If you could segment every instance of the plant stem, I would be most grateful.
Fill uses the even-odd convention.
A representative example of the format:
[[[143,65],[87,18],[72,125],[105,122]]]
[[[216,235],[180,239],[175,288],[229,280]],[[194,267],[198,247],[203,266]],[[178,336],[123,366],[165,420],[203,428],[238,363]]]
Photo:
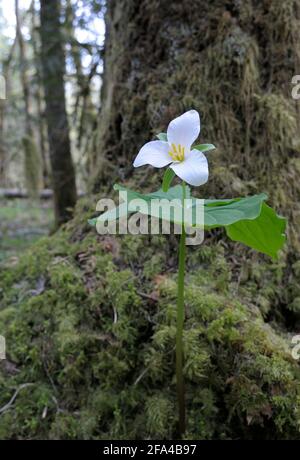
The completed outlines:
[[[185,397],[183,373],[183,330],[185,313],[184,310],[184,286],[185,264],[185,245],[186,235],[184,225],[184,218],[182,221],[182,226],[179,249],[179,260],[178,283],[177,313],[177,322],[176,345],[176,369],[177,391],[179,414],[179,433],[181,437],[185,432]],[[182,188],[183,218],[184,216],[185,185],[183,181]]]

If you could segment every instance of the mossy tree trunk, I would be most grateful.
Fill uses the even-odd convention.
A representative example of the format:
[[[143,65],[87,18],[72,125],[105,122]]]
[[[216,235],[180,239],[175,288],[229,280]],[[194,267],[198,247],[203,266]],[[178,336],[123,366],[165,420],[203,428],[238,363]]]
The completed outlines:
[[[102,107],[99,122],[97,147],[91,160],[96,176],[93,180],[95,190],[102,184],[129,177],[132,171],[132,161],[142,144],[168,125],[169,120],[192,107],[200,111],[202,122],[201,141],[215,143],[219,149],[209,155],[212,176],[203,193],[214,195],[221,194],[229,196],[261,190],[268,191],[277,207],[285,208],[288,202],[299,203],[299,136],[297,132],[297,107],[291,96],[291,77],[298,72],[299,26],[299,0],[246,0],[242,2],[191,0],[158,1],[152,0],[110,0],[107,7],[106,22],[107,33],[104,61],[104,79],[102,91]],[[295,204],[296,208],[290,216],[294,244],[299,245],[296,233],[299,204]],[[142,167],[136,174],[143,181],[153,177]]]
[[[50,186],[49,181],[50,172],[49,171],[49,155],[47,141],[46,124],[44,110],[44,97],[42,75],[41,62],[39,48],[40,50],[40,35],[38,30],[39,26],[39,11],[37,11],[35,2],[33,1],[30,7],[32,47],[33,49],[33,55],[36,71],[36,77],[35,94],[34,94],[36,102],[38,118],[38,137],[42,163],[44,188],[48,188]]]
[[[2,187],[4,186],[5,182],[5,172],[6,152],[5,147],[3,144],[4,121],[4,116],[5,106],[4,99],[0,99],[0,140],[1,138],[0,147],[0,183]]]
[[[24,98],[25,114],[25,127],[27,136],[32,137],[33,135],[32,123],[30,106],[31,98],[29,81],[27,71],[27,64],[25,54],[25,45],[22,30],[22,26],[20,17],[19,4],[19,0],[15,0],[15,5],[16,27],[16,36],[19,48],[20,66],[20,74],[23,93]]]
[[[41,6],[40,10],[41,20],[42,65],[43,69],[43,81],[45,93],[46,113],[52,173],[52,179],[54,195],[55,214],[57,227],[68,220],[72,214],[72,209],[76,202],[76,192],[75,173],[71,155],[71,150],[64,87],[65,60],[63,48],[63,39],[60,24],[60,0],[41,0]]]
[[[42,173],[40,157],[40,153],[37,148],[35,140],[32,118],[32,107],[31,109],[32,95],[30,89],[30,83],[28,75],[25,41],[23,36],[19,5],[19,0],[15,0],[16,32],[16,38],[19,50],[20,66],[20,77],[24,99],[25,123],[25,133],[22,140],[24,155],[24,162],[23,160],[26,183],[26,187],[30,196],[33,198],[37,198],[42,187]]]
[[[0,183],[2,187],[5,186],[6,178],[6,168],[8,160],[6,148],[4,140],[5,124],[5,115],[7,107],[7,101],[9,96],[10,88],[10,80],[9,78],[11,65],[13,58],[16,46],[17,38],[15,38],[9,52],[7,59],[3,62],[2,67],[2,72],[5,84],[5,99],[0,99]]]

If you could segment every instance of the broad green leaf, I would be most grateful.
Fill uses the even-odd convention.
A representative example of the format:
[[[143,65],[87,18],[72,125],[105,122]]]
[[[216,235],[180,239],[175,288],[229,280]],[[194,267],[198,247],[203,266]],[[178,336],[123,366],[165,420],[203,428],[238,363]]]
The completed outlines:
[[[194,146],[191,148],[198,150],[202,152],[205,152],[216,149],[216,147],[212,144],[200,144],[195,146]]]
[[[234,241],[238,241],[252,248],[270,256],[276,259],[278,251],[284,246],[286,238],[285,234],[286,220],[275,213],[276,212],[264,202],[268,196],[264,194],[260,194],[252,197],[230,200],[208,200],[205,203],[205,228],[209,229],[217,227],[224,227],[228,237]]]
[[[227,205],[230,203],[240,200],[240,198],[236,198],[234,199],[205,199],[205,205],[210,206],[216,206]]]
[[[261,205],[263,201],[267,199],[266,194],[262,194],[251,197],[226,200],[204,200],[204,210],[205,214],[204,218],[205,228],[209,229],[232,224],[240,220],[256,218],[260,213]],[[127,188],[119,184],[115,184],[114,189],[118,191],[122,191],[126,192],[127,201],[127,205],[122,204],[116,208],[118,211],[110,210],[104,213],[100,217],[101,220],[115,220],[127,214],[139,211],[144,212],[136,208],[133,200],[138,199],[145,200],[148,204],[153,199],[157,199],[175,200],[182,201],[182,186],[178,185],[171,187],[166,193],[161,189],[155,192],[147,194],[142,194]],[[190,187],[186,186],[186,199],[191,198]],[[196,198],[193,198],[193,207],[196,207],[199,202]],[[146,214],[152,215],[150,206]],[[171,215],[169,220],[173,221]]]
[[[114,221],[126,216],[129,214],[128,206],[127,203],[121,203],[120,205],[116,207],[105,212],[99,216],[95,218],[88,220],[88,223],[93,226],[95,226],[96,225],[98,220],[103,221]]]
[[[163,192],[168,192],[170,185],[172,181],[175,176],[175,172],[170,168],[169,168],[165,171],[162,184],[162,188]]]
[[[126,191],[129,201],[134,198],[143,198],[149,201],[153,198],[160,199],[167,199],[171,200],[176,199],[182,199],[182,186],[178,184],[178,185],[171,187],[166,193],[160,188],[158,191],[147,194],[143,194],[134,191],[123,186],[119,184],[114,184],[114,190],[119,191]],[[186,185],[185,188],[185,194],[186,198],[191,198],[190,187]]]
[[[161,219],[168,220],[171,222],[178,224],[182,224],[182,197],[183,190],[181,184],[170,188],[166,193],[161,189],[155,192],[147,194],[142,194],[131,190],[119,184],[115,184],[114,189],[118,191],[123,191],[127,192],[127,213],[139,212]],[[145,209],[136,206],[135,199],[144,200],[149,206],[152,200],[166,200],[170,202],[172,201],[172,206],[170,210],[170,214],[164,214],[168,211],[163,209],[156,209],[150,206]],[[99,217],[102,220],[116,220],[116,217],[112,215],[110,210]],[[185,197],[190,199],[190,187],[185,185]],[[186,225],[191,222],[185,221]]]
[[[163,133],[160,133],[156,136],[159,140],[164,141],[168,142],[167,141],[167,134],[162,132]]]
[[[207,230],[219,227],[224,227],[229,238],[243,243],[250,247],[268,255],[272,257],[276,257],[278,252],[282,247],[285,241],[285,236],[284,234],[286,223],[285,219],[276,215],[276,213],[264,203],[268,198],[266,194],[261,194],[250,197],[230,199],[212,200],[204,200],[204,227]],[[161,189],[155,192],[147,194],[142,194],[129,189],[121,185],[115,184],[114,190],[127,192],[127,202],[121,204],[117,207],[104,213],[100,217],[88,221],[92,225],[96,225],[98,218],[102,221],[112,221],[135,212],[139,212],[170,221],[175,223],[182,224],[182,185],[177,185],[170,188],[165,192]],[[166,215],[164,210],[159,209],[159,212],[150,206],[146,206],[143,210],[135,202],[136,199],[142,199],[146,204],[150,204],[151,200],[156,199],[164,199],[170,201],[175,200],[175,205],[170,214]],[[203,202],[191,197],[190,188],[186,185],[186,198],[192,198],[193,222],[195,222],[196,209],[198,204]],[[189,224],[185,220],[184,224]]]
[[[286,219],[283,218],[277,215],[274,210],[264,203],[263,203],[260,215],[256,219],[238,221],[230,226],[226,227],[226,232],[229,238],[235,241],[241,242],[248,246],[272,257],[273,258],[277,258],[277,253],[283,246],[286,240],[285,232],[286,226]]]
[[[254,219],[260,215],[262,203],[267,199],[267,194],[261,194],[259,195],[255,195],[251,197],[242,198],[231,200],[209,200],[205,201],[205,228],[208,229],[217,227],[230,225],[241,220]]]

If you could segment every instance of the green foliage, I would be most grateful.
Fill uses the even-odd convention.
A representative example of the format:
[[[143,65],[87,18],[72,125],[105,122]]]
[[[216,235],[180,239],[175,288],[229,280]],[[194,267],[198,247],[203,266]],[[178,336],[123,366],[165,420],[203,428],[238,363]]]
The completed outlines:
[[[233,240],[241,242],[274,258],[277,258],[278,251],[282,248],[286,240],[285,233],[286,223],[285,219],[276,215],[275,211],[264,203],[263,202],[260,215],[256,219],[239,221],[225,228],[228,236]]]
[[[285,236],[286,220],[275,213],[273,209],[264,203],[268,196],[264,194],[244,198],[216,200],[204,200],[204,223],[205,229],[209,230],[219,227],[224,227],[229,238],[243,243],[250,247],[270,256],[276,259],[278,251],[284,246]],[[172,180],[172,173],[169,177],[167,170],[163,183],[163,188],[153,193],[145,194],[138,193],[123,186],[116,184],[114,189],[127,192],[127,201],[114,209],[107,211],[97,218],[88,220],[91,225],[96,225],[98,221],[113,221],[130,213],[139,212],[158,218],[167,220],[177,224],[182,224],[183,218],[186,225],[190,224],[190,216],[185,213],[182,217],[182,187],[177,185],[169,189],[169,179]],[[186,198],[192,198],[192,222],[195,227],[203,225],[196,221],[197,216],[196,212],[199,201],[190,195],[190,188],[186,186]],[[173,207],[167,208],[165,214],[163,209],[150,206],[152,199],[174,201]],[[142,200],[145,206],[141,207],[136,201],[136,199]]]
[[[167,142],[168,141],[167,136],[167,134],[162,132],[161,134],[160,132],[157,136],[157,137],[159,140]]]
[[[198,150],[202,152],[207,152],[215,149],[216,147],[212,144],[198,144],[200,145],[193,146],[193,150],[194,149]]]
[[[162,191],[164,192],[168,192],[170,185],[172,181],[175,176],[175,172],[170,168],[169,168],[165,171],[162,183]]]

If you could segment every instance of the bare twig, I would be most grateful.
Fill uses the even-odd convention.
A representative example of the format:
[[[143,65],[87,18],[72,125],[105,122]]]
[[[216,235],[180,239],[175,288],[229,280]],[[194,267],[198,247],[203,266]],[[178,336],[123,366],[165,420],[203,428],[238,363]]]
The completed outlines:
[[[137,290],[137,294],[141,297],[147,299],[148,299],[154,302],[158,302],[159,299],[154,294],[150,295],[152,294],[148,294],[138,291]]]
[[[148,371],[149,371],[149,367],[145,369],[142,372],[137,378],[134,383],[134,386],[136,386],[141,380]]]
[[[27,190],[23,190],[15,188],[9,189],[0,188],[0,198],[14,199],[17,198],[24,199],[29,197]],[[45,189],[40,192],[39,198],[42,199],[51,199],[53,196],[53,191],[50,189]],[[84,192],[80,191],[79,191],[78,195],[80,197],[84,196]]]
[[[26,383],[21,385],[17,388],[17,389],[12,397],[8,403],[1,408],[0,409],[0,415],[7,411],[13,404],[18,395],[21,390],[33,385],[35,384],[31,383]]]

